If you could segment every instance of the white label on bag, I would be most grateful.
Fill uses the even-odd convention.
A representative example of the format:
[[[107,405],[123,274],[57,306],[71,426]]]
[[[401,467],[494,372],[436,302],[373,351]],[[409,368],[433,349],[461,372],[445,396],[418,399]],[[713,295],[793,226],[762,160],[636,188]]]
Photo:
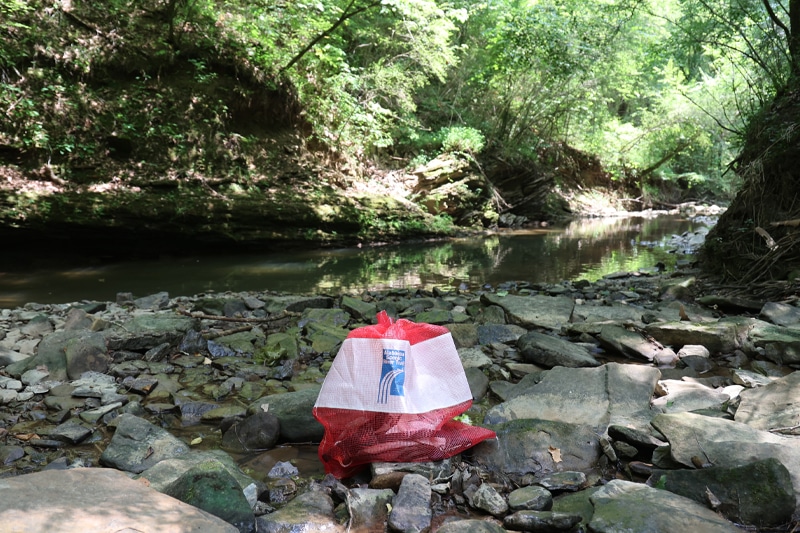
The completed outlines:
[[[450,333],[412,345],[405,340],[391,339],[349,338],[344,341],[323,384],[315,406],[320,407],[394,413],[418,414],[459,404],[472,398],[463,367]]]

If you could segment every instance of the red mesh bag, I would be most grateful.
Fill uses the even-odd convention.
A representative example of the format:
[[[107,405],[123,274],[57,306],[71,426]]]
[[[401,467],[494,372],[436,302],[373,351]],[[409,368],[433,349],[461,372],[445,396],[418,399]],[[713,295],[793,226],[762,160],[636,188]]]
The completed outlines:
[[[443,327],[401,319],[394,322],[384,311],[378,314],[378,324],[353,330],[342,345],[324,382],[313,411],[314,416],[325,428],[324,437],[319,447],[319,456],[327,472],[339,478],[352,476],[365,465],[374,462],[416,462],[441,460],[457,454],[484,440],[497,437],[493,431],[452,420],[472,406],[472,397],[462,365],[449,330]]]

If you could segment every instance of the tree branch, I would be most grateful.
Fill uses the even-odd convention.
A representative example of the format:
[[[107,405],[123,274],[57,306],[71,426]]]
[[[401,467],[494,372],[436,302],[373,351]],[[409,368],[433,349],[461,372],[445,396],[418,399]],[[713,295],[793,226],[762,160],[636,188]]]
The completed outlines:
[[[310,42],[301,50],[283,67],[279,70],[278,75],[282,74],[293,66],[299,61],[317,44],[322,40],[329,36],[340,26],[349,19],[357,15],[374,7],[381,5],[381,1],[375,1],[350,11],[357,0],[351,0],[338,19],[326,30],[321,33]]]

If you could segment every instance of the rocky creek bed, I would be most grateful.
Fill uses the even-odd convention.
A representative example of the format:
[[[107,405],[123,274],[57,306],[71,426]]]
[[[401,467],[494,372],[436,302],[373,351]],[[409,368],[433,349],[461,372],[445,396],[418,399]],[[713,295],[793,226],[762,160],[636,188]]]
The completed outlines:
[[[118,295],[116,302],[80,302],[0,310],[0,531],[187,531],[296,532],[326,531],[463,532],[536,531],[647,532],[792,531],[800,510],[800,374],[800,311],[790,302],[761,302],[713,297],[693,298],[694,273],[685,270],[672,273],[619,273],[595,282],[544,284],[510,283],[474,291],[392,291],[345,295],[292,295],[268,292],[203,294],[187,297]],[[498,436],[448,460],[428,463],[376,463],[350,479],[326,477],[315,454],[324,429],[311,415],[318,391],[339,346],[352,329],[373,323],[382,309],[391,316],[446,326],[452,334],[475,401],[466,414],[471,423],[494,429]]]

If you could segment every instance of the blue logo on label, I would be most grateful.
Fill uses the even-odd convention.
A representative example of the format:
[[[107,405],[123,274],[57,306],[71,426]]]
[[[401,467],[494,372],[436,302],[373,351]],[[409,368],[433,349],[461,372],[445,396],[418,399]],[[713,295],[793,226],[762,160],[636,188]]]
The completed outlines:
[[[381,376],[379,385],[378,398],[377,403],[382,404],[387,403],[389,395],[400,396],[404,396],[405,360],[405,350],[385,348],[383,350]]]

